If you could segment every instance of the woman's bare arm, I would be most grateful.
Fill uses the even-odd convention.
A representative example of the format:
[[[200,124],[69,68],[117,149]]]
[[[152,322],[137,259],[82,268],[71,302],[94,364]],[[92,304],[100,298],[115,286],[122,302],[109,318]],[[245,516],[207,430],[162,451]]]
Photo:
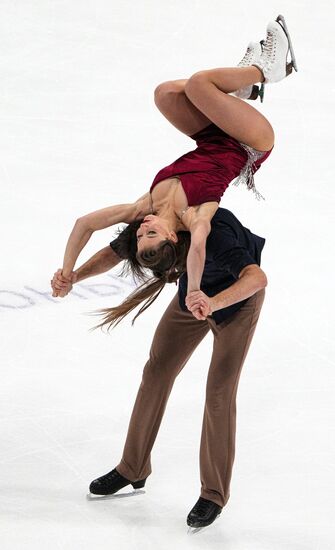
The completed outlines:
[[[145,216],[151,212],[150,204],[149,203],[150,195],[148,191],[133,203],[123,204],[107,207],[90,213],[81,217],[80,219],[85,221],[86,226],[93,231],[103,229],[112,225],[123,222],[128,224]]]
[[[204,268],[206,253],[206,241],[211,229],[211,225],[209,221],[205,219],[194,222],[191,233],[191,242],[187,257],[187,278],[188,282],[187,289],[187,293],[195,290],[199,290]]]
[[[133,203],[116,205],[92,212],[77,219],[68,240],[65,251],[62,272],[65,277],[69,277],[75,265],[77,259],[80,253],[89,240],[94,231],[103,229],[119,223],[130,223],[144,216],[150,212],[149,205],[148,192]]]
[[[218,208],[218,202],[209,202],[201,205],[192,215],[192,217],[187,219],[186,223],[191,234],[191,242],[187,258],[187,276],[188,280],[187,293],[195,290],[199,290],[204,268],[206,253],[206,243],[208,235],[211,230],[211,220]]]

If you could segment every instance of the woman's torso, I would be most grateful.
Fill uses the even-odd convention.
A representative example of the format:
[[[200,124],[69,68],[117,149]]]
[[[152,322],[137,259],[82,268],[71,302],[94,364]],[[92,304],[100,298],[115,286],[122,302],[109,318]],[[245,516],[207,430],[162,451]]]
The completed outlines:
[[[256,158],[252,158],[247,146],[237,141],[215,125],[212,124],[190,137],[196,141],[197,148],[183,155],[169,165],[160,170],[155,177],[150,188],[151,193],[159,192],[161,198],[168,190],[169,185],[177,185],[176,199],[181,207],[192,206],[198,206],[206,202],[215,201],[219,204],[223,194],[231,181],[240,175],[242,170],[249,164],[252,173],[258,169],[263,161],[267,158],[270,152],[257,152]]]
[[[180,212],[187,209],[189,207],[187,197],[181,183],[179,176],[174,176],[160,181],[158,184],[156,184],[150,193],[151,194],[152,202],[154,206],[154,210],[160,210],[164,205],[168,204],[172,205],[177,212]]]

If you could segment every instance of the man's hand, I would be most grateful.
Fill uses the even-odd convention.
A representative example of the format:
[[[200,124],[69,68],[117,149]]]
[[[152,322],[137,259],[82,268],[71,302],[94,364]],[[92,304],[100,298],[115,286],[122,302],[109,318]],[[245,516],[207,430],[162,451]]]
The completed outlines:
[[[206,295],[205,293],[200,290],[190,291],[187,295],[185,301],[187,307],[198,320],[205,320],[207,316],[212,314],[211,298]]]
[[[77,280],[77,272],[72,272],[69,278],[65,278],[62,274],[62,269],[58,269],[54,274],[53,278],[51,281],[51,286],[53,291],[52,294],[53,297],[65,297],[71,290],[73,285]]]

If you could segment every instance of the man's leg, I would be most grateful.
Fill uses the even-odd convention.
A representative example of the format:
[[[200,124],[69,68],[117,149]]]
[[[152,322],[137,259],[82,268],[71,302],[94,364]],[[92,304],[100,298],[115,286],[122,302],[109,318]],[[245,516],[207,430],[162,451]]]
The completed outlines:
[[[230,483],[235,453],[236,411],[236,396],[240,373],[250,345],[257,323],[265,295],[265,289],[262,289],[249,298],[242,308],[218,326],[212,319],[209,320],[214,337],[213,353],[208,373],[206,389],[206,401],[204,411],[200,450],[201,497],[211,500],[221,506],[225,506],[230,496]]]
[[[138,392],[130,421],[122,458],[116,468],[119,473],[131,481],[136,481],[146,478],[152,471],[150,458],[152,449],[166,406],[174,381],[200,342],[209,331],[209,324],[207,320],[199,321],[191,313],[180,308],[177,293],[163,315],[156,329],[150,351],[149,359],[144,367],[142,379]]]

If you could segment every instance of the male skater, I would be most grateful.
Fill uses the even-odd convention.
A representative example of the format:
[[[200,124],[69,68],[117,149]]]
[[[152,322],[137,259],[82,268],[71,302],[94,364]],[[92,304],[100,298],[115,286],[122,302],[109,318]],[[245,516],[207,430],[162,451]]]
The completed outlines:
[[[187,272],[180,277],[178,291],[170,303],[157,326],[132,413],[121,461],[112,471],[90,483],[90,493],[101,495],[113,494],[130,483],[135,488],[143,487],[152,470],[150,456],[174,381],[204,336],[211,330],[214,338],[212,354],[208,372],[200,449],[201,495],[187,517],[187,525],[194,527],[202,527],[211,524],[220,514],[230,496],[230,484],[235,452],[236,414],[236,395],[240,375],[257,323],[265,296],[266,276],[260,266],[261,253],[266,239],[252,233],[227,209],[219,207],[211,222],[211,230],[206,242],[206,260],[200,291],[191,293],[185,304],[187,289]],[[63,278],[59,269],[51,282],[53,290],[70,292],[73,283],[109,270],[123,260],[117,253],[119,236],[106,247],[102,249],[72,274],[71,280]]]

